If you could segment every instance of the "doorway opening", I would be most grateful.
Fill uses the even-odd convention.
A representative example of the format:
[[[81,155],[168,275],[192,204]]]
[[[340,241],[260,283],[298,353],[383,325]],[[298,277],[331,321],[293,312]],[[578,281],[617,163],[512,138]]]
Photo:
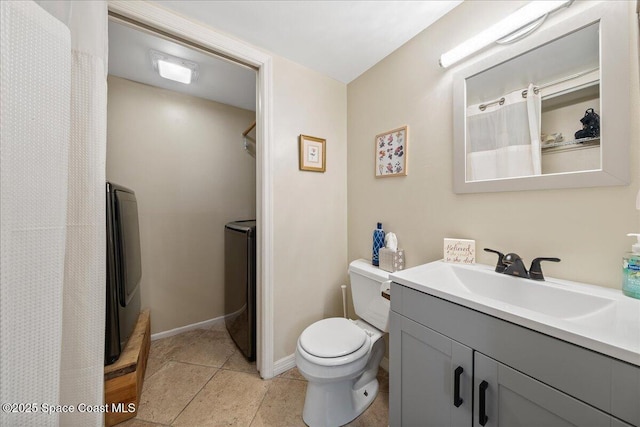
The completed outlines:
[[[225,120],[243,124],[239,132],[235,132],[232,142],[243,157],[241,162],[254,162],[253,172],[254,176],[253,192],[248,197],[253,199],[253,209],[258,228],[257,239],[257,272],[256,276],[257,294],[257,368],[263,378],[271,378],[273,374],[273,347],[271,285],[271,247],[272,235],[271,216],[272,185],[270,156],[271,78],[271,57],[247,45],[238,46],[238,41],[227,38],[205,27],[200,26],[149,4],[135,4],[124,2],[114,2],[109,5],[110,26],[119,25],[130,31],[138,31],[157,41],[159,46],[172,46],[168,54],[179,57],[180,51],[176,46],[216,59],[224,67],[231,67],[236,70],[230,74],[238,80],[246,70],[254,74],[253,96],[253,119],[256,123],[255,131],[255,148],[255,159],[247,153],[246,137],[243,133],[251,123],[251,110],[246,108],[247,104],[232,105],[229,100],[214,101],[219,104],[230,105],[229,109],[238,114],[231,120],[232,113],[224,112]],[[125,86],[123,92],[153,90],[157,100],[173,96],[167,90],[149,87],[152,82],[130,83],[119,77],[112,77],[110,64],[110,86]],[[198,199],[197,190],[186,184],[187,188],[176,186],[168,190],[179,200],[191,198],[191,202]],[[181,138],[178,133],[164,146],[158,143],[148,155],[156,161],[173,142],[179,148]],[[166,119],[176,124],[183,124],[185,110],[165,108]],[[172,161],[182,163],[180,171],[189,172],[188,159],[172,156],[169,152],[169,160],[162,161],[168,170]],[[210,169],[223,169],[225,165],[216,164],[228,160],[229,154],[222,153],[216,160],[210,159]],[[220,180],[199,171],[194,179],[214,181],[213,186],[224,187]],[[188,94],[176,94],[182,97],[189,96],[195,99],[186,103],[210,102],[210,100],[196,100],[203,98],[201,93]],[[234,208],[234,220],[247,215],[247,206]],[[162,186],[155,186],[155,197],[162,198]],[[200,296],[196,287],[184,292]],[[161,129],[146,128],[157,135],[163,134]],[[161,290],[156,296],[160,304],[165,296]],[[189,311],[189,307],[175,307],[175,310]],[[160,242],[156,247],[161,253],[163,246]],[[145,111],[136,112],[144,119]],[[159,228],[163,227],[162,222],[165,218],[160,218]],[[139,120],[136,126],[141,127],[144,122]],[[246,187],[242,197],[247,200]],[[177,240],[182,235],[176,230]],[[222,233],[224,227],[218,227]],[[176,319],[164,319],[169,322]],[[133,132],[132,125],[128,130]],[[202,74],[198,78],[206,78]],[[146,53],[145,60],[150,56]],[[130,41],[130,36],[124,39]]]

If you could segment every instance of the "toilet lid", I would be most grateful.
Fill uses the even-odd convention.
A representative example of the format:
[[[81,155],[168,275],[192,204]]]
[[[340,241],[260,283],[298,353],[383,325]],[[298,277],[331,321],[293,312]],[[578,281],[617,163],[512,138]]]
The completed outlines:
[[[317,322],[311,325],[304,330],[300,337],[300,344],[306,352],[317,357],[331,358],[344,356],[352,353],[361,348],[366,340],[366,335],[365,331],[357,326],[350,320],[343,318],[328,318]]]

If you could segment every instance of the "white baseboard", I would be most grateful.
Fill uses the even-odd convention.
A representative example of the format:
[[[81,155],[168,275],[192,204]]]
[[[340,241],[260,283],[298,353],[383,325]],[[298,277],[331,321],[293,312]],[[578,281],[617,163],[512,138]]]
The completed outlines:
[[[226,316],[221,316],[219,317],[200,322],[157,333],[151,335],[150,339],[152,341],[173,336],[178,334],[192,330],[206,328],[215,325],[224,323]]]
[[[295,367],[296,366],[295,359],[295,353],[275,361],[273,370],[274,376],[280,375],[280,374],[285,372]]]

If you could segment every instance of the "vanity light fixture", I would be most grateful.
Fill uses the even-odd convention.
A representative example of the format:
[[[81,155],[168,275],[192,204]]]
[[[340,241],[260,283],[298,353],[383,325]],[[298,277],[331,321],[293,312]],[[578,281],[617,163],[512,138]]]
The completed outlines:
[[[539,27],[549,14],[554,12],[561,8],[570,6],[573,0],[562,0],[558,1],[533,1],[519,9],[512,14],[451,50],[441,55],[439,62],[442,68],[446,68],[479,51],[496,42],[508,43],[516,41],[534,31]]]
[[[171,80],[186,84],[189,84],[196,80],[198,73],[198,64],[190,61],[153,50],[151,50],[150,55],[154,69],[158,72],[161,77]]]

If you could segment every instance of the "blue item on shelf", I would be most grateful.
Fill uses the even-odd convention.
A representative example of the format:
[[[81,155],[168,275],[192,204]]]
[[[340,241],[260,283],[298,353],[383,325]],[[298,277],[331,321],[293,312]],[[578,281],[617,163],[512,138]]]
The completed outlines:
[[[379,252],[380,248],[384,247],[384,243],[385,235],[384,231],[382,228],[382,223],[378,222],[377,227],[373,232],[373,242],[372,261],[372,265],[379,266]]]

